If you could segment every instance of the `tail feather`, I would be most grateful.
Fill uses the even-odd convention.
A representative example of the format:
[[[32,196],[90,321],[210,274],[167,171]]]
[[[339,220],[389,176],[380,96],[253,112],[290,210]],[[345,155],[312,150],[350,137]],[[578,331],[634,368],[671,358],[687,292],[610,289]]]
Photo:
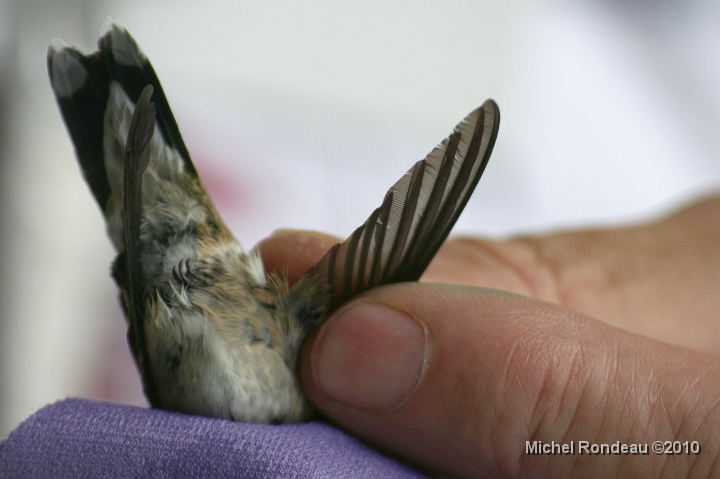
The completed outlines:
[[[124,27],[119,24],[108,19],[103,23],[99,45],[100,49],[99,53],[104,58],[109,78],[118,82],[133,104],[137,102],[145,86],[149,84],[154,88],[153,99],[158,113],[157,122],[160,132],[165,143],[176,151],[181,157],[187,172],[197,177],[196,172],[187,149],[183,141],[177,124],[156,74],[152,66],[137,44]]]
[[[109,234],[118,252],[124,251],[122,225],[122,196],[126,141],[131,118],[141,93],[148,84],[154,88],[153,100],[157,110],[155,125],[158,131],[152,142],[151,164],[147,172],[158,179],[172,180],[179,174],[187,175],[199,184],[197,174],[159,81],[147,58],[124,27],[107,19],[102,27],[98,51],[87,56],[58,39],[52,41],[48,50],[48,68],[52,87],[71,137],[85,178],[106,219]],[[147,188],[152,188],[155,179],[148,178]]]
[[[103,121],[109,94],[109,78],[101,57],[97,54],[85,56],[59,39],[53,39],[48,50],[48,69],[52,86],[62,114],[76,149],[77,156],[85,178],[100,208],[105,211],[111,192],[104,161],[103,140]]]

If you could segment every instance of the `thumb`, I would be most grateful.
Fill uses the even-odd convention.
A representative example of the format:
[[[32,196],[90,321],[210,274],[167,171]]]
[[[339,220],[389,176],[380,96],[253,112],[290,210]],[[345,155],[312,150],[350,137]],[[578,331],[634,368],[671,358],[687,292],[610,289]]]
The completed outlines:
[[[684,477],[689,471],[703,477],[712,473],[720,442],[720,406],[720,368],[716,357],[681,349],[619,330],[570,310],[509,293],[465,287],[409,283],[373,289],[335,313],[306,345],[299,369],[307,395],[330,419],[359,436],[427,469],[465,477],[489,476],[516,477],[611,477],[647,471],[648,476]],[[579,441],[598,444],[648,445],[648,454],[596,455],[579,451]],[[653,441],[699,441],[701,454],[661,455],[653,453]],[[574,453],[531,455],[525,448],[534,441],[574,445]]]

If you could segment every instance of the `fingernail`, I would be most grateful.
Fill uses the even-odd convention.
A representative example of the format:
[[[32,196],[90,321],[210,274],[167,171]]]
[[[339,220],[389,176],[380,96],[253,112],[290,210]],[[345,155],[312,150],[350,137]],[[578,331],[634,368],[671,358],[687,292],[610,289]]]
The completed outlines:
[[[399,406],[413,390],[421,377],[425,360],[426,341],[424,328],[408,314],[377,303],[359,302],[341,311],[326,324],[316,339],[311,356],[311,364],[314,380],[319,390],[333,400],[358,409],[387,410]]]

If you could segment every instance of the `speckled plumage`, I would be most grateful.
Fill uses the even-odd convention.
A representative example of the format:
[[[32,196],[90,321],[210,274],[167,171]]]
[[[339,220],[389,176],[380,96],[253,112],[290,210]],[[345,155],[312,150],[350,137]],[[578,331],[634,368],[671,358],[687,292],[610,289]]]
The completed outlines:
[[[203,188],[153,68],[125,29],[108,20],[103,26],[98,52],[87,56],[55,39],[49,47],[48,62],[51,84],[75,147],[83,173],[106,219],[108,233],[118,253],[113,270],[129,325],[128,339],[143,380],[144,389],[152,406],[181,412],[253,422],[296,422],[308,419],[312,411],[299,386],[295,372],[297,358],[303,339],[341,303],[372,286],[418,279],[455,222],[481,176],[493,148],[499,122],[498,108],[490,99],[458,125],[452,135],[392,186],[381,207],[345,242],[335,247],[297,283],[290,287],[284,279],[266,275],[259,257],[246,253],[221,220]]]

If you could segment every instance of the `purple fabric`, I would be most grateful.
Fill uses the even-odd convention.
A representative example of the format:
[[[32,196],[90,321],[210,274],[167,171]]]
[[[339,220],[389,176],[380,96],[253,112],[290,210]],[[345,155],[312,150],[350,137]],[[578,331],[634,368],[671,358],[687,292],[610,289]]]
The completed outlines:
[[[247,424],[80,399],[69,399],[43,408],[18,426],[0,446],[0,477],[67,478],[97,477],[110,478],[266,478],[271,477],[294,478],[419,478],[421,474],[378,452],[351,436],[327,424],[322,423],[276,426]]]

